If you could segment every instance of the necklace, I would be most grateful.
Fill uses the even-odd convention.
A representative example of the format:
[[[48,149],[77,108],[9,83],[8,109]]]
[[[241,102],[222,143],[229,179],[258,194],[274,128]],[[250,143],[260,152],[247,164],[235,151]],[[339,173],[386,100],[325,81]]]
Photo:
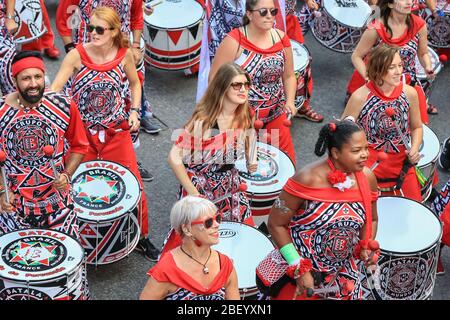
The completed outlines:
[[[185,254],[190,258],[196,262],[203,266],[203,270],[202,270],[205,275],[209,274],[209,270],[207,266],[206,265],[208,262],[211,256],[211,249],[209,249],[209,255],[205,263],[204,264],[194,258],[184,250],[182,246],[180,246],[181,251]]]
[[[21,108],[25,113],[29,113],[31,109],[30,107],[25,107],[20,101],[18,97],[17,101],[20,109]]]
[[[354,180],[349,177],[346,173],[341,170],[337,170],[334,165],[328,157],[327,162],[331,170],[331,171],[328,175],[328,180],[333,187],[338,188],[342,193],[345,189],[349,189],[355,184]]]

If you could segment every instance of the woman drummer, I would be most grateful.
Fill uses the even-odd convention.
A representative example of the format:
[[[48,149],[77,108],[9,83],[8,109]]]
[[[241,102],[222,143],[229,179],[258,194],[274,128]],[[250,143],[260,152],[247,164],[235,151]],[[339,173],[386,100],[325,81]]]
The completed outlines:
[[[363,129],[351,120],[333,121],[323,126],[315,147],[315,155],[322,156],[327,150],[329,156],[306,166],[289,179],[271,210],[268,225],[270,233],[281,255],[288,265],[286,273],[292,280],[288,281],[273,298],[282,300],[305,299],[307,290],[322,285],[338,288],[337,293],[330,295],[336,299],[361,299],[360,270],[360,259],[367,265],[374,263],[366,247],[369,240],[374,239],[377,231],[377,211],[376,207],[377,185],[375,176],[365,165],[368,158],[368,144]],[[278,270],[266,270],[261,272],[258,266],[258,277],[262,280],[268,274]],[[314,283],[313,274],[317,280],[320,273],[323,284]]]
[[[367,165],[372,166],[378,159],[378,165],[374,170],[381,191],[398,194],[421,202],[422,198],[419,184],[414,167],[420,159],[419,148],[422,142],[423,134],[422,123],[420,117],[417,94],[416,90],[402,82],[403,64],[400,54],[400,48],[384,44],[375,48],[371,53],[367,68],[369,82],[354,92],[350,98],[342,117],[352,116],[363,127],[366,132],[370,153]],[[380,158],[380,152],[386,153],[387,159]]]
[[[93,11],[88,28],[91,35],[91,42],[79,45],[67,54],[50,89],[57,91],[62,90],[67,81],[72,77],[72,86],[71,90],[74,102],[78,105],[80,112],[90,144],[90,148],[83,161],[88,161],[97,159],[114,161],[128,168],[138,179],[143,190],[142,183],[137,164],[130,133],[139,129],[139,120],[141,96],[141,87],[134,63],[133,54],[129,48],[129,44],[122,34],[119,16],[115,10],[108,7],[98,7]],[[142,236],[146,237],[148,233],[148,210],[146,197],[143,191],[139,208]],[[152,260],[156,260],[159,253],[151,244],[147,237],[140,241],[149,243],[146,257]],[[131,91],[131,102],[128,92]]]
[[[213,203],[206,199],[194,196],[188,196],[176,202],[171,211],[170,218],[172,227],[182,238],[182,244],[169,252],[152,268],[148,271],[149,279],[140,296],[142,300],[240,300],[236,271],[235,271],[231,259],[210,247],[219,243],[219,234],[218,230],[222,217]]]
[[[246,13],[243,19],[243,27],[232,30],[225,38],[218,48],[212,64],[209,78],[211,82],[216,75],[218,70],[224,63],[235,62],[250,75],[252,83],[249,95],[249,102],[252,109],[257,114],[257,129],[263,124],[268,133],[272,135],[272,130],[278,131],[279,139],[279,148],[286,152],[295,165],[295,151],[289,127],[284,124],[288,114],[295,115],[297,111],[294,103],[296,91],[296,81],[293,64],[293,55],[290,40],[281,30],[273,28],[275,17],[278,13],[273,0],[246,0]]]
[[[412,0],[379,0],[378,5],[380,9],[380,18],[373,21],[364,32],[355,50],[352,55],[352,60],[355,70],[347,88],[348,97],[365,83],[369,80],[367,73],[366,58],[373,47],[380,43],[384,43],[401,47],[400,54],[403,61],[404,67],[403,71],[406,82],[415,88],[418,94],[421,119],[426,125],[429,121],[427,112],[432,114],[437,113],[437,109],[431,105],[427,105],[425,94],[417,78],[415,60],[417,55],[429,79],[433,79],[435,75],[430,57],[428,51],[427,28],[425,21],[418,16],[411,14]]]
[[[248,105],[248,91],[251,84],[249,75],[237,65],[232,63],[228,63],[221,66],[216,76],[210,83],[204,96],[197,105],[191,118],[186,124],[171,150],[168,159],[169,164],[181,185],[178,197],[182,198],[188,195],[201,195],[214,202],[225,220],[242,222],[254,226],[248,200],[243,192],[242,182],[235,164],[237,159],[246,156],[249,173],[257,170],[256,157],[256,148],[250,112]],[[171,231],[163,252],[178,245],[180,239]]]

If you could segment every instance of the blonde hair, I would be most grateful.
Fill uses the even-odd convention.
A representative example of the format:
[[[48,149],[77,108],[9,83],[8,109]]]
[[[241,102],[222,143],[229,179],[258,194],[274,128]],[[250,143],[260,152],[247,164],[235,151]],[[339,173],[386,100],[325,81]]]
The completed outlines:
[[[104,21],[109,25],[109,28],[113,28],[113,32],[117,30],[116,34],[113,38],[114,45],[120,48],[126,48],[130,47],[129,40],[125,38],[121,30],[121,21],[119,16],[117,12],[112,8],[104,6],[100,6],[93,10],[91,17],[95,16],[95,17]]]

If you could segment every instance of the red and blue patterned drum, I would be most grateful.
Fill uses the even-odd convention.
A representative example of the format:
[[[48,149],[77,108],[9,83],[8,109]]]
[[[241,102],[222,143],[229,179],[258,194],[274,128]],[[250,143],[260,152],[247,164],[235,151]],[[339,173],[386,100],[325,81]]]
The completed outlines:
[[[226,255],[232,259],[238,278],[239,289],[241,298],[250,300],[255,299],[260,291],[257,287],[256,282],[255,270],[258,265],[275,247],[269,238],[259,230],[243,223],[227,221],[224,221],[220,224],[219,231],[220,242],[212,248]]]
[[[450,3],[445,0],[438,0],[435,7],[439,10],[437,18],[433,15],[429,9],[422,10],[420,14],[427,24],[428,36],[428,44],[435,48],[450,48]]]
[[[316,16],[312,22],[311,30],[314,36],[321,44],[330,49],[338,52],[345,53],[353,52],[368,22],[372,12],[371,7],[363,0],[322,0],[322,7],[318,10],[321,14]]]
[[[442,233],[441,223],[429,208],[420,203],[406,198],[396,197],[380,197],[377,204],[379,221],[376,239],[380,243],[381,253],[375,272],[364,270],[362,283],[366,299],[387,300],[421,300],[431,298],[434,288],[440,241]]]
[[[40,0],[17,0],[15,3],[15,15],[14,19],[18,26],[18,28],[14,36],[15,42],[20,44],[24,43],[31,42],[40,37],[47,31],[43,22],[43,18]]]
[[[257,147],[258,168],[256,172],[252,174],[248,174],[244,158],[236,161],[236,168],[240,171],[240,175],[247,185],[247,189],[246,194],[250,202],[253,219],[257,226],[264,222],[267,224],[268,219],[268,215],[272,206],[288,179],[295,174],[295,170],[294,165],[288,156],[284,152],[273,146],[264,143],[258,142]]]
[[[126,168],[119,164],[113,162],[99,160],[81,163],[73,176],[73,189],[74,209],[78,216],[80,239],[81,244],[86,251],[87,263],[97,265],[113,263],[127,256],[136,246],[139,240],[140,230],[137,212],[137,208],[141,195],[141,190],[137,178]]]
[[[298,42],[291,39],[291,43],[293,52],[293,59],[295,75],[297,80],[297,88],[296,92],[295,105],[297,109],[301,108],[308,97],[308,89],[307,87],[308,81],[311,77],[311,67],[310,63],[311,59],[310,53],[306,47]]]
[[[90,298],[85,277],[84,253],[83,249],[76,240],[65,234],[54,230],[38,229],[24,229],[8,233],[0,237],[0,250],[1,254],[0,273],[0,300],[85,300]]]
[[[160,4],[155,6],[153,14],[144,16],[145,24],[144,30],[145,46],[145,60],[148,65],[161,69],[168,70],[181,70],[189,68],[200,62],[200,54],[203,24],[203,20],[205,13],[203,8],[199,3],[194,0],[165,0]]]
[[[420,82],[427,97],[430,97],[432,88],[432,85],[435,79],[431,80],[427,79],[425,71],[420,63],[420,62],[417,56],[416,57],[416,63],[415,61],[416,69],[416,73],[417,77]],[[439,57],[437,53],[430,47],[428,47],[428,52],[431,60],[433,71],[434,71],[436,75],[440,72],[443,66],[439,59]]]

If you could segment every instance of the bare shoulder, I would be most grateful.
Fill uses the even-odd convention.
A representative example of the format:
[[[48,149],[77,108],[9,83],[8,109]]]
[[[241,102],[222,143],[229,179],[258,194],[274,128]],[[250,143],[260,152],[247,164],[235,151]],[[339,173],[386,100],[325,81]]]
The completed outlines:
[[[405,84],[403,88],[404,91],[408,98],[412,98],[417,97],[417,92],[415,88],[409,85]]]
[[[369,185],[372,191],[376,191],[377,189],[377,180],[375,175],[372,170],[371,171],[368,167],[364,167],[363,172],[367,179],[369,183]]]
[[[305,186],[311,187],[315,187],[323,184],[324,176],[323,164],[320,160],[310,164],[297,171],[293,178],[297,182]]]
[[[272,29],[282,38],[285,36],[285,32],[277,28]]]

